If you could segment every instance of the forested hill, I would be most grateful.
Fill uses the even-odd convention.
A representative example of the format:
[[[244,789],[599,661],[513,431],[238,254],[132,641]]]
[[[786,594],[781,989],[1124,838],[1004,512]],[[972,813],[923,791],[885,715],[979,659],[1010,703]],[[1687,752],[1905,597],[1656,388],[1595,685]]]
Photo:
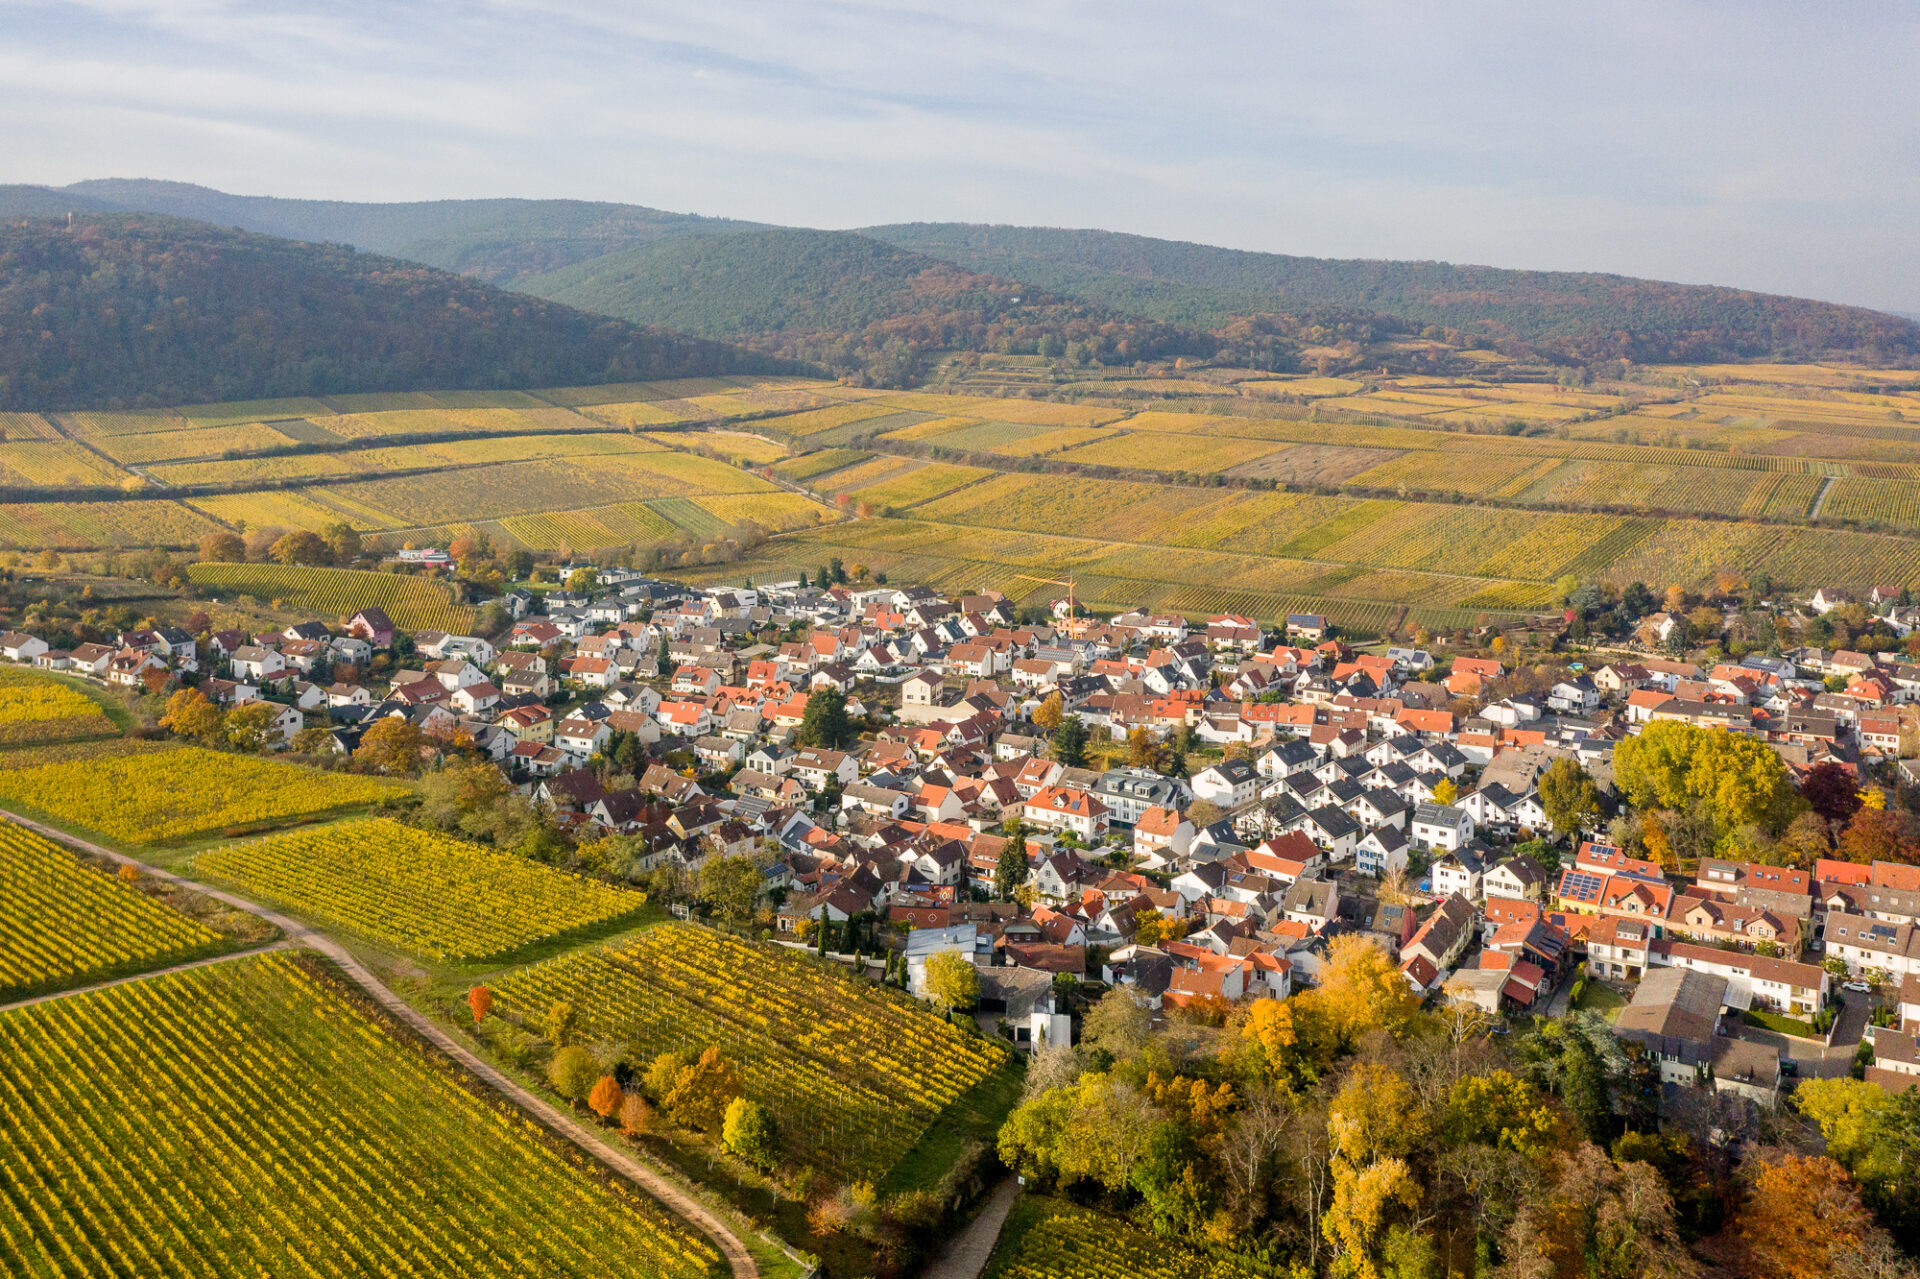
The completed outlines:
[[[0,227],[0,410],[33,410],[173,404],[297,395],[416,389],[495,389],[763,371],[790,367],[739,348],[634,325],[493,287],[470,278],[335,245],[310,244],[151,215],[86,213],[72,218],[10,219]]]
[[[1139,320],[1093,304],[1065,299],[1019,282],[968,270],[852,233],[778,229],[717,236],[666,239],[522,281],[516,287],[569,305],[633,321],[747,343],[770,353],[820,363],[843,373],[861,371],[889,385],[909,380],[923,354],[937,349],[1014,349],[1046,343],[1049,350],[1082,343],[1091,357],[1110,363],[1177,355],[1211,356],[1221,344],[1201,331]]]
[[[338,243],[476,276],[499,285],[658,239],[753,229],[757,224],[667,212],[634,205],[570,200],[485,199],[387,203],[363,203],[233,195],[192,184],[138,179],[89,180],[58,189],[22,187],[0,188],[0,213],[62,213],[73,207],[158,213],[294,239]]]
[[[1608,274],[1530,271],[1430,262],[1323,259],[1242,251],[1100,231],[918,222],[865,229],[864,234],[974,270],[1014,276],[1065,295],[1166,322],[1214,329],[1236,316],[1297,313],[1316,306],[1384,314],[1469,335],[1511,340],[1575,361],[1623,357],[1641,361],[1812,357],[1839,351],[1873,359],[1920,354],[1920,323],[1865,309],[1719,287],[1681,285]]]

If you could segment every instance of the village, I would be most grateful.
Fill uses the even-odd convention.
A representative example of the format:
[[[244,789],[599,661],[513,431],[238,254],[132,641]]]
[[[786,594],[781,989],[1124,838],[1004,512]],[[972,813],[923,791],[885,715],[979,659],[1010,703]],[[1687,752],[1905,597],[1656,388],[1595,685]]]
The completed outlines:
[[[494,637],[399,631],[380,607],[258,634],[151,627],[62,651],[23,631],[0,636],[6,660],[156,695],[189,687],[222,710],[253,706],[263,744],[347,763],[383,722],[405,723],[425,759],[489,760],[571,840],[631,840],[627,878],[679,886],[676,914],[701,911],[694,873],[711,859],[749,858],[759,873],[753,916],[762,935],[895,973],[924,998],[935,956],[958,956],[977,974],[969,1003],[982,1030],[1032,1051],[1066,1041],[1099,990],[1124,987],[1158,1015],[1217,1025],[1246,1000],[1283,1000],[1316,984],[1333,940],[1355,934],[1377,944],[1420,997],[1506,1022],[1598,1008],[1676,1092],[1704,1089],[1770,1108],[1803,1077],[1860,1076],[1897,1091],[1920,1083],[1920,867],[1896,855],[1859,860],[1862,838],[1788,864],[1681,847],[1685,832],[1647,832],[1631,851],[1614,834],[1644,826],[1615,779],[1616,748],[1669,727],[1736,736],[1763,747],[1803,791],[1838,784],[1880,806],[1915,781],[1920,673],[1902,654],[1795,647],[1704,667],[1669,653],[1667,613],[1647,618],[1636,653],[1558,654],[1546,667],[1430,647],[1350,646],[1319,615],[1293,614],[1274,632],[1245,617],[1088,616],[1065,601],[1038,617],[992,592],[950,599],[923,587],[829,580],[696,590],[624,569],[562,566],[557,587],[505,591],[511,626]],[[1905,596],[1819,592],[1799,608],[1807,619],[1847,608],[1904,637],[1920,618]]]

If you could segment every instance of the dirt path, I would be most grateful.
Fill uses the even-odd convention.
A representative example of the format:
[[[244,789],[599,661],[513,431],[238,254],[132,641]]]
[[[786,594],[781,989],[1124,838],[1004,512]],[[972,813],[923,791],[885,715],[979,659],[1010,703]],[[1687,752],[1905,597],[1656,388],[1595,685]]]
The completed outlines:
[[[1835,483],[1835,478],[1832,474],[1824,478],[1821,486],[1812,502],[1806,518],[1810,521],[1818,519],[1827,498]]]
[[[43,1003],[108,989],[128,983],[142,981],[275,951],[291,948],[291,943],[283,940],[268,944],[185,962],[132,975],[47,993],[0,1005],[0,1013],[22,1009]]]
[[[992,1253],[1020,1189],[1016,1180],[1009,1176],[996,1187],[974,1219],[962,1233],[953,1239],[942,1253],[923,1273],[922,1279],[977,1279]]]
[[[132,865],[158,880],[178,885],[251,914],[279,927],[285,936],[277,947],[305,946],[326,956],[395,1018],[421,1035],[475,1076],[611,1170],[638,1185],[665,1206],[704,1232],[722,1253],[736,1279],[758,1279],[758,1266],[740,1239],[700,1203],[656,1171],[624,1152],[609,1148],[573,1118],[510,1079],[395,994],[337,941],[294,919],[227,892],[210,887],[2,809],[0,816],[41,834],[121,864]],[[57,998],[79,992],[68,991],[42,998]],[[234,958],[228,955],[202,963]]]

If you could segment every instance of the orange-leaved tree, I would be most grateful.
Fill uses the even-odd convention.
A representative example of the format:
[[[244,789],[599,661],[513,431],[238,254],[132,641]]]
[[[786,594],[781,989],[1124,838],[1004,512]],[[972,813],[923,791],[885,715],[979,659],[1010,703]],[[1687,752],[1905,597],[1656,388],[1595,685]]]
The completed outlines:
[[[492,993],[488,987],[482,984],[473,986],[467,994],[467,1002],[472,1014],[474,1022],[477,1024],[484,1020],[491,1008],[493,999]]]

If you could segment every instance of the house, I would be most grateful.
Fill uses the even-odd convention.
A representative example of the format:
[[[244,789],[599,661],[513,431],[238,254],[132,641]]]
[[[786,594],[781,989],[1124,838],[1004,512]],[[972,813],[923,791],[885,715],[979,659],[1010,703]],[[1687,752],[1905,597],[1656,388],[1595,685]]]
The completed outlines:
[[[554,726],[553,744],[566,753],[585,759],[600,751],[612,734],[604,721],[594,721],[574,716],[562,720]]]
[[[1538,901],[1543,898],[1549,879],[1530,857],[1515,856],[1503,861],[1487,871],[1483,879],[1485,896]]]
[[[1471,902],[1459,894],[1447,898],[1415,932],[1401,950],[1401,969],[1404,974],[1415,961],[1422,961],[1436,978],[1450,969],[1464,951],[1474,932],[1475,913]],[[1433,981],[1415,982],[1423,989],[1430,989]]]
[[[50,646],[37,636],[21,632],[10,631],[0,635],[0,656],[15,662],[30,662],[35,658],[49,652]]]
[[[1234,809],[1250,802],[1257,795],[1260,778],[1254,767],[1242,758],[1234,757],[1208,767],[1193,775],[1190,785],[1196,798],[1211,802],[1225,809]]]
[[[1328,628],[1324,615],[1309,613],[1294,613],[1287,616],[1285,624],[1285,632],[1288,639],[1302,639],[1316,644],[1325,639]]]
[[[363,640],[377,648],[387,648],[393,644],[396,632],[395,625],[381,607],[375,606],[356,611],[349,620],[344,633]]]
[[[289,666],[279,651],[248,644],[235,650],[232,657],[232,669],[236,679],[257,683],[271,683],[284,678]]]
[[[1436,896],[1462,895],[1472,902],[1484,898],[1484,878],[1486,869],[1478,848],[1472,844],[1466,844],[1446,853],[1432,864],[1430,870],[1432,890]]]
[[[1108,824],[1107,809],[1097,797],[1086,791],[1062,786],[1049,786],[1040,790],[1022,805],[1023,818],[1030,824],[1048,830],[1069,829],[1084,840],[1092,840],[1105,833]]]
[[[1176,808],[1154,807],[1142,814],[1134,824],[1134,852],[1151,863],[1157,861],[1163,862],[1185,857],[1190,849],[1195,831],[1183,812]]]
[[[832,784],[843,788],[857,780],[859,773],[858,764],[848,752],[824,748],[810,747],[799,751],[792,759],[788,772],[809,790],[818,791]]]
[[[1415,848],[1451,851],[1460,849],[1473,837],[1475,830],[1473,818],[1461,807],[1430,802],[1422,802],[1415,807],[1409,834]]]
[[[155,671],[165,674],[168,669],[165,662],[150,652],[142,649],[126,648],[112,655],[106,666],[105,676],[108,683],[125,687],[136,688],[141,686],[148,672]]]
[[[1398,826],[1382,825],[1369,831],[1358,842],[1355,848],[1355,866],[1360,872],[1382,878],[1405,870],[1408,864],[1408,842],[1404,833]]]

